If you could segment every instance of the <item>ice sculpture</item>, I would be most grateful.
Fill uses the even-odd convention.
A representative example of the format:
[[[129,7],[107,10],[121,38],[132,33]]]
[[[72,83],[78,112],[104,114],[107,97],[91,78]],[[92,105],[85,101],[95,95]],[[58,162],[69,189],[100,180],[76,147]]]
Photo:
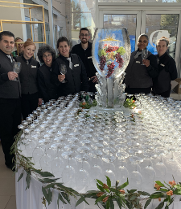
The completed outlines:
[[[97,29],[94,36],[92,52],[93,56],[93,62],[95,67],[97,71],[98,83],[96,86],[97,92],[96,99],[99,105],[103,107],[109,107],[120,106],[122,102],[124,96],[125,84],[122,84],[125,76],[125,70],[128,64],[130,57],[131,50],[129,36],[127,30],[124,28],[120,29]]]

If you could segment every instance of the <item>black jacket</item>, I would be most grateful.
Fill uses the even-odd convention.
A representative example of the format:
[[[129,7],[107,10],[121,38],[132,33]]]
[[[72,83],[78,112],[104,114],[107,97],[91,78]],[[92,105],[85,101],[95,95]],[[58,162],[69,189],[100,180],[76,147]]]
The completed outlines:
[[[58,96],[65,96],[69,94],[72,94],[80,92],[81,90],[88,91],[88,81],[86,71],[82,62],[79,57],[75,54],[71,54],[70,56],[73,64],[73,69],[69,68],[69,62],[66,58],[61,55],[56,59],[52,66],[52,75],[51,80],[53,84],[57,87],[57,92]],[[61,64],[65,64],[66,66],[67,72],[65,75],[65,79],[66,83],[61,83],[58,79],[58,75],[60,75],[60,71],[59,68]]]
[[[154,80],[153,91],[156,95],[157,94],[163,93],[170,90],[171,88],[171,80],[175,80],[177,77],[177,71],[175,62],[173,58],[166,52],[166,53],[159,57],[158,54],[156,57],[158,61],[158,69],[159,73],[158,75]]]
[[[20,79],[21,87],[22,94],[33,94],[38,92],[37,72],[39,67],[39,62],[32,58],[27,62],[27,60],[22,56],[18,57],[16,57],[17,62],[21,62],[21,70],[19,74]]]
[[[13,71],[13,63],[11,63],[9,59],[6,55],[5,53],[0,50],[0,98],[19,98],[21,94],[21,88],[19,80],[17,81],[10,81],[8,77],[8,72]]]
[[[43,98],[44,102],[48,102],[51,99],[55,99],[57,98],[56,93],[56,91],[55,87],[51,81],[50,82],[52,72],[52,68],[47,66],[48,65],[44,64],[38,69],[38,79],[39,93],[39,97]]]
[[[152,78],[156,77],[158,75],[158,71],[157,60],[155,56],[149,52],[148,57],[147,59],[150,60],[150,66],[146,67],[145,65],[141,65],[142,63],[142,59],[141,55],[139,56],[135,59],[134,56],[136,55],[137,51],[133,51],[131,55],[129,64],[128,65],[126,71],[125,81],[127,89],[128,88],[148,88],[153,86],[153,83]]]
[[[88,42],[88,48],[85,50],[82,48],[81,43],[74,46],[73,45],[72,52],[72,53],[77,54],[79,56],[83,63],[86,69],[86,71],[88,78],[89,79],[94,76],[95,76],[96,72],[96,68],[94,66],[92,59],[92,43]],[[92,80],[89,80],[89,90],[90,92],[94,92],[96,91],[95,87],[95,83],[92,82]]]

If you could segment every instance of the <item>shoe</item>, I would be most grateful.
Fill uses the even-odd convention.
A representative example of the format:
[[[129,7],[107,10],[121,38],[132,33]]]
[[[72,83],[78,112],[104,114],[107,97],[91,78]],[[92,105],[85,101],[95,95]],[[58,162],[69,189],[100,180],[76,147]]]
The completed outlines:
[[[15,172],[15,164],[13,163],[9,165],[6,164],[6,167],[10,169],[14,172]]]

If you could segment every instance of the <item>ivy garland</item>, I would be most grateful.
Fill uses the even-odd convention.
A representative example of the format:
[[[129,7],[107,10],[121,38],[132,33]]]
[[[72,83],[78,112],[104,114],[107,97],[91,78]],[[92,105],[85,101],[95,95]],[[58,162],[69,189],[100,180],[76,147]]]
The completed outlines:
[[[53,174],[49,172],[44,172],[40,169],[36,169],[33,167],[34,165],[31,161],[32,158],[21,155],[21,150],[18,149],[18,144],[21,137],[23,131],[20,131],[15,137],[15,141],[11,148],[11,153],[14,153],[16,156],[16,172],[18,169],[23,167],[23,171],[18,178],[18,182],[21,180],[24,174],[24,170],[27,174],[26,179],[27,186],[26,189],[30,188],[31,179],[31,175],[35,174],[38,180],[43,183],[42,190],[44,196],[42,203],[46,208],[52,201],[52,189],[55,189],[59,191],[57,202],[59,208],[59,200],[64,204],[70,204],[70,195],[77,199],[76,206],[77,206],[83,202],[89,204],[86,200],[86,198],[91,198],[95,199],[95,203],[100,209],[99,204],[103,206],[106,209],[114,209],[114,203],[116,202],[120,209],[127,207],[129,209],[146,209],[153,199],[158,199],[160,202],[158,206],[154,209],[161,209],[163,208],[168,209],[174,200],[174,195],[181,195],[181,182],[177,183],[173,180],[168,183],[164,182],[164,184],[157,180],[154,188],[157,191],[152,194],[142,191],[138,191],[135,189],[125,191],[125,187],[129,184],[128,178],[125,183],[119,186],[119,181],[116,181],[115,187],[112,185],[110,178],[106,176],[107,182],[106,184],[97,179],[96,181],[98,190],[94,190],[88,191],[84,194],[79,193],[73,189],[65,186],[61,183],[55,182],[60,178],[56,178]],[[141,201],[146,200],[145,206],[142,206]]]

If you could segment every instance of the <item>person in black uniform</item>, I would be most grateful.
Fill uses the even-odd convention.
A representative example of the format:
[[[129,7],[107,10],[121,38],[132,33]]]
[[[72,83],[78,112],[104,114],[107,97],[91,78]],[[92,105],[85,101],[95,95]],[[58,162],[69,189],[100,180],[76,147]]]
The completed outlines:
[[[14,141],[14,137],[18,132],[19,131],[18,126],[21,122],[21,107],[20,96],[21,94],[20,89],[21,91],[20,83],[18,79],[16,80],[14,79],[18,78],[18,74],[14,72],[13,71],[13,62],[14,62],[10,54],[11,54],[14,47],[14,34],[8,31],[4,31],[0,33],[0,137],[2,145],[2,147],[5,157],[5,163],[8,168],[13,169],[14,165],[14,161],[13,163],[12,160],[14,156],[10,154],[10,149]]]
[[[126,69],[125,83],[126,85],[126,92],[132,94],[138,93],[142,93],[149,94],[153,85],[153,83],[152,78],[156,77],[158,74],[157,58],[150,52],[148,50],[148,54],[147,59],[142,60],[142,50],[146,49],[146,48],[148,44],[148,36],[145,34],[141,34],[138,38],[137,47],[138,45],[138,50],[135,51],[131,53],[130,61]]]
[[[80,92],[81,90],[86,91],[88,91],[89,86],[88,85],[88,80],[85,68],[80,58],[75,54],[69,53],[70,49],[69,40],[65,37],[60,37],[57,42],[57,48],[59,51],[59,57],[57,58],[53,64],[52,69],[52,82],[56,85],[57,89],[57,92],[58,96],[66,96],[69,94],[74,94]]]
[[[29,39],[24,43],[23,48],[23,55],[19,57],[16,58],[17,62],[21,62],[21,70],[19,74],[21,86],[22,98],[21,97],[22,111],[23,119],[26,119],[27,116],[32,113],[32,111],[36,109],[38,107],[38,103],[40,106],[43,100],[39,98],[38,90],[37,73],[39,66],[39,62],[34,59],[33,57],[36,47],[34,43]]]
[[[90,38],[90,33],[88,29],[86,28],[81,28],[80,31],[79,36],[79,40],[80,38],[81,43],[74,46],[73,47],[71,52],[78,55],[81,59],[86,69],[87,74],[89,82],[89,92],[96,92],[95,84],[97,83],[96,70],[93,64],[92,59],[92,43],[89,42]]]
[[[12,52],[12,54],[14,57],[21,56],[23,54],[23,42],[22,38],[18,37],[16,37],[15,40],[15,46],[17,50]],[[18,43],[21,42],[22,42],[22,43]]]
[[[171,86],[171,80],[175,80],[177,77],[177,71],[175,62],[173,58],[167,53],[169,41],[166,37],[161,37],[157,42],[156,48],[157,48],[158,55],[156,56],[158,61],[158,68],[159,72],[158,76],[154,79],[153,92],[154,95],[160,95],[163,97],[168,97],[170,96]]]
[[[48,102],[51,99],[56,99],[57,97],[55,88],[53,84],[50,80],[52,71],[52,63],[55,59],[56,54],[54,49],[48,45],[44,45],[40,47],[37,54],[40,61],[40,62],[44,64],[38,69],[38,79],[39,93],[40,97],[44,100],[44,103]]]

